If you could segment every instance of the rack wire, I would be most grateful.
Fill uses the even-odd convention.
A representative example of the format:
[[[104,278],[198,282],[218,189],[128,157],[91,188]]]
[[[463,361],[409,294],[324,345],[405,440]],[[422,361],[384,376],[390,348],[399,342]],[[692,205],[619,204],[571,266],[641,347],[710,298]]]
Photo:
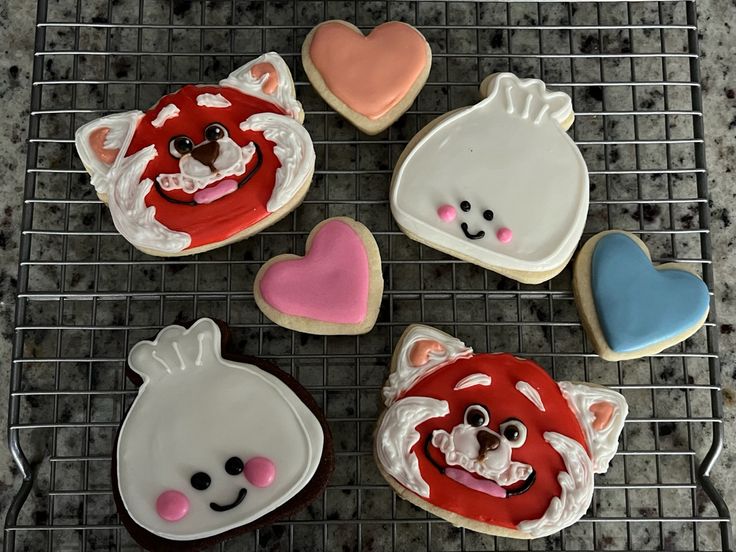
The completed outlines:
[[[647,359],[619,363],[602,362],[590,351],[572,301],[569,270],[544,285],[523,286],[410,241],[394,226],[386,200],[392,167],[407,140],[428,121],[446,111],[476,101],[479,80],[499,69],[540,78],[573,97],[577,119],[571,131],[591,170],[591,205],[585,237],[606,228],[622,228],[641,235],[657,260],[687,262],[713,290],[695,4],[691,1],[594,3],[357,2],[283,2],[124,0],[38,2],[29,140],[10,397],[9,443],[24,479],[10,507],[5,526],[5,550],[130,550],[138,548],[118,521],[111,494],[110,459],[116,429],[136,392],[124,377],[125,357],[131,345],[169,324],[211,315],[229,322],[240,350],[272,359],[303,382],[324,407],[334,434],[338,467],[324,495],[294,518],[219,546],[221,550],[589,550],[650,549],[719,550],[732,548],[729,511],[708,477],[722,447],[722,409],[714,317],[688,342]],[[371,456],[371,436],[391,349],[406,324],[419,321],[450,330],[479,350],[506,350],[535,359],[557,378],[593,381],[621,390],[632,407],[619,450],[607,474],[597,478],[593,503],[583,521],[557,535],[532,542],[511,541],[460,530],[396,498],[377,472]],[[237,66],[267,50],[280,51],[292,69],[318,156],[315,181],[304,204],[286,219],[247,241],[194,257],[162,260],[139,253],[115,232],[107,209],[98,201],[73,148],[74,129],[105,113],[150,106],[159,96],[189,82],[215,82]],[[318,221],[337,214],[355,217],[372,229],[381,249],[386,287],[378,325],[361,337],[311,337],[279,328],[263,318],[253,302],[252,281],[261,263],[277,253],[303,250],[307,233]],[[416,25],[430,41],[434,56],[430,79],[412,108],[391,129],[373,138],[360,134],[325,105],[306,81],[299,54],[302,39],[313,25],[328,18],[347,19],[367,30],[386,20],[401,19]]]

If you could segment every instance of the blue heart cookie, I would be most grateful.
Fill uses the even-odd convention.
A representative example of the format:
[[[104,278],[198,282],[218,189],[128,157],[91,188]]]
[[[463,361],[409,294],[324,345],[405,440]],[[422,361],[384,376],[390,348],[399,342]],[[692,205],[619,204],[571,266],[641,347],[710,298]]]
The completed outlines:
[[[592,255],[591,285],[594,303],[601,328],[610,349],[616,352],[623,353],[640,350],[674,338],[699,325],[709,310],[710,299],[708,289],[703,281],[689,272],[671,267],[656,269],[647,255],[632,238],[623,233],[613,233],[603,236],[596,244]]]

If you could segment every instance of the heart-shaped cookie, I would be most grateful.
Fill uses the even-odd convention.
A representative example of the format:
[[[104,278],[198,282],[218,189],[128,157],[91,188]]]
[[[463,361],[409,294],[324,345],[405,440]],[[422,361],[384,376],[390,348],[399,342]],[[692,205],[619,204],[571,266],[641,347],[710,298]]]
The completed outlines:
[[[346,217],[335,217],[321,222],[311,232],[307,240],[305,257],[289,254],[276,256],[263,265],[255,278],[254,293],[257,305],[268,318],[280,326],[307,333],[323,335],[350,335],[366,333],[374,326],[379,311],[383,288],[380,253],[371,232],[361,223]]]
[[[634,235],[621,231],[601,232],[589,240],[581,250],[575,264],[574,279],[575,298],[586,330],[596,350],[601,357],[614,361],[630,359],[657,353],[688,338],[703,325],[708,315],[710,300],[708,288],[702,280],[679,264],[671,263],[653,266],[646,245]]]
[[[333,20],[322,23],[313,29],[306,38],[302,48],[302,60],[308,77],[317,91],[328,104],[367,134],[377,134],[389,126],[408,109],[426,81],[431,67],[431,49],[422,34],[410,25],[400,22],[387,22],[375,28],[368,36],[364,36],[360,29],[345,21]]]

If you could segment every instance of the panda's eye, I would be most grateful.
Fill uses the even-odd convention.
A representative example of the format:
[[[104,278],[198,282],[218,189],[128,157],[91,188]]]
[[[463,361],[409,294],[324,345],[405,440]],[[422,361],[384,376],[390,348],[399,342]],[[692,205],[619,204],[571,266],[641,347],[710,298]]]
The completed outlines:
[[[218,123],[214,123],[207,126],[204,133],[206,140],[211,141],[215,141],[227,137],[228,135],[227,131],[224,126]]]
[[[460,207],[463,212],[469,212],[471,208],[471,203],[466,200],[464,200],[460,203]]]
[[[492,221],[494,217],[494,214],[492,210],[488,209],[484,211],[483,214],[484,219],[488,221]]]
[[[480,405],[475,404],[468,407],[465,412],[464,419],[465,423],[473,427],[479,427],[487,425],[490,420],[490,416],[486,408]]]
[[[179,136],[174,138],[170,142],[169,149],[172,156],[176,158],[180,158],[184,155],[189,153],[193,150],[194,146],[193,142],[189,137],[185,136]]]
[[[509,419],[501,424],[499,428],[499,433],[505,437],[509,442],[512,448],[516,448],[520,447],[525,443],[527,435],[527,428],[519,419]]]
[[[225,470],[228,474],[233,475],[237,475],[243,472],[244,466],[243,461],[239,458],[234,456],[228,459],[225,464]]]
[[[210,486],[211,482],[211,478],[207,473],[203,472],[197,472],[190,478],[190,483],[193,488],[197,490],[206,490]]]

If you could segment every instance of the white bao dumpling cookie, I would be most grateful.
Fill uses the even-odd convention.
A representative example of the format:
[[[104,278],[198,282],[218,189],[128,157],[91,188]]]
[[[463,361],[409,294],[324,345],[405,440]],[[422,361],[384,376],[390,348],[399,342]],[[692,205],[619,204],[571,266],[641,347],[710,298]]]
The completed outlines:
[[[571,98],[563,92],[549,92],[541,80],[519,78],[510,73],[498,73],[485,78],[480,87],[482,100],[473,106],[451,112],[430,123],[415,136],[402,154],[394,172],[390,196],[392,213],[401,229],[411,238],[446,253],[524,283],[540,283],[557,275],[571,259],[584,228],[589,202],[588,171],[581,153],[566,132],[574,120]]]

